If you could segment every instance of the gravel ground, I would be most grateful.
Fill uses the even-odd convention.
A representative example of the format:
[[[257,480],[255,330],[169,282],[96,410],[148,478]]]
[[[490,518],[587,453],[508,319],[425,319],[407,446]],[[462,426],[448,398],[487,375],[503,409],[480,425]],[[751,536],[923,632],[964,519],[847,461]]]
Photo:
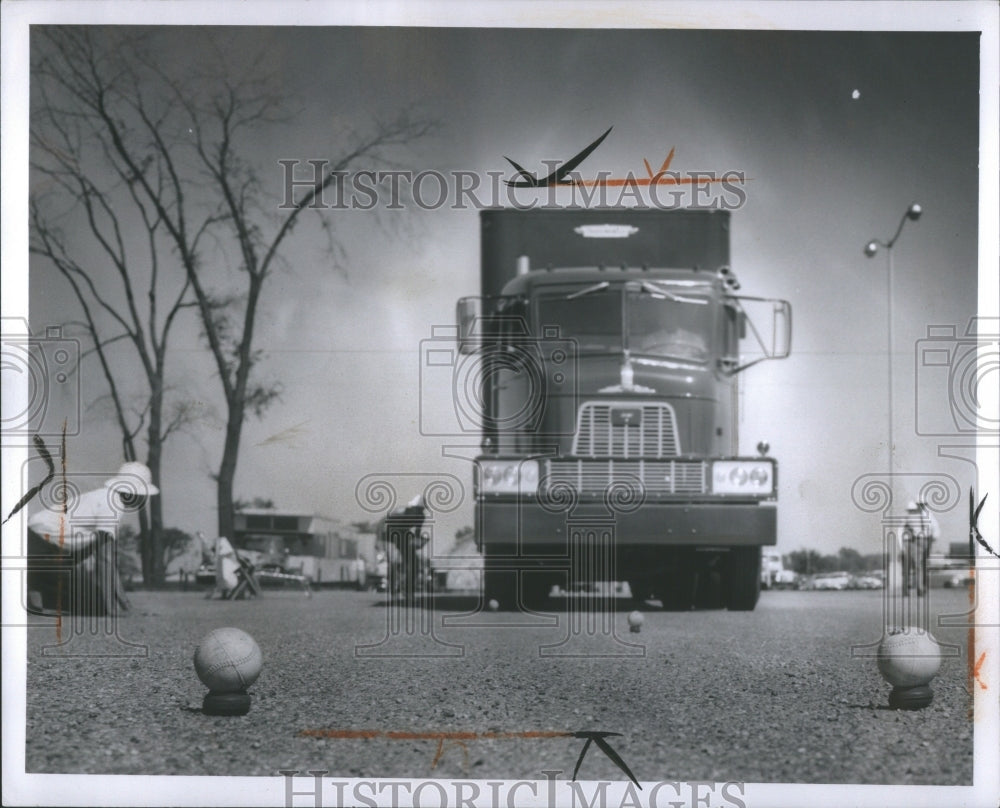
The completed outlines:
[[[40,617],[28,633],[26,768],[28,772],[129,774],[274,775],[281,769],[325,769],[338,776],[542,779],[545,768],[571,774],[583,742],[573,738],[472,738],[465,740],[309,737],[304,730],[495,734],[594,729],[623,733],[611,742],[640,780],[961,785],[972,781],[972,740],[964,629],[934,629],[939,641],[956,645],[934,682],[934,702],[922,712],[900,712],[887,708],[888,689],[871,658],[851,656],[852,644],[877,643],[881,635],[882,592],[765,592],[755,613],[702,611],[680,614],[648,609],[641,634],[628,634],[626,603],[613,619],[615,637],[576,638],[591,655],[625,650],[642,656],[553,658],[539,650],[568,637],[566,618],[472,612],[476,599],[441,595],[435,611],[388,608],[379,595],[322,591],[309,600],[297,592],[268,592],[259,601],[208,602],[198,593],[132,593],[134,610],[111,633],[75,634],[63,625],[64,646],[55,648],[56,628]],[[199,710],[205,690],[193,672],[192,655],[197,641],[212,628],[237,625],[257,638],[265,657],[264,671],[252,689],[253,707],[244,718],[207,717]],[[581,768],[581,779],[623,779],[616,766],[593,746]],[[932,613],[963,613],[968,603],[965,591],[932,590]],[[371,646],[367,652],[392,656],[360,657],[357,646]]]

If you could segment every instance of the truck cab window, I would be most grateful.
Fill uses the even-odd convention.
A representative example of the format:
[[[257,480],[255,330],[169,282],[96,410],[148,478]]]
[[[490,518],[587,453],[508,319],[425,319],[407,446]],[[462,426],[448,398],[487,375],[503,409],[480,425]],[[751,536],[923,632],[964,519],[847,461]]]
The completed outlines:
[[[554,326],[559,328],[560,337],[576,339],[580,353],[606,353],[622,351],[621,299],[619,290],[602,290],[570,298],[564,293],[554,296],[541,297],[538,302],[537,314],[538,326],[534,332],[541,335],[543,328]]]
[[[711,317],[706,317],[706,307],[692,302],[695,298],[687,298],[680,300],[663,299],[647,294],[634,295],[629,302],[629,348],[631,353],[675,358],[703,363],[709,358],[712,328]]]

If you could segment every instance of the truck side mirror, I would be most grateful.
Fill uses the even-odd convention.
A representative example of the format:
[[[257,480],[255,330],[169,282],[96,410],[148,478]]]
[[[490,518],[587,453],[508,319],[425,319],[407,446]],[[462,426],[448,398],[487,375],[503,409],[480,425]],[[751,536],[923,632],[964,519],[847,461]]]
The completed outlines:
[[[790,303],[783,300],[743,296],[729,298],[726,303],[727,333],[735,338],[732,345],[727,338],[726,356],[719,360],[719,368],[728,375],[732,375],[765,360],[786,358],[790,355],[792,326]],[[738,341],[749,337],[753,337],[745,353],[739,350]]]
[[[779,359],[787,358],[791,350],[792,322],[791,307],[788,301],[782,300],[773,300],[773,317],[772,340],[770,358]]]
[[[474,353],[482,347],[482,335],[480,325],[482,317],[482,299],[477,297],[465,297],[458,300],[456,307],[456,320],[458,328],[458,346],[460,354],[469,354]]]

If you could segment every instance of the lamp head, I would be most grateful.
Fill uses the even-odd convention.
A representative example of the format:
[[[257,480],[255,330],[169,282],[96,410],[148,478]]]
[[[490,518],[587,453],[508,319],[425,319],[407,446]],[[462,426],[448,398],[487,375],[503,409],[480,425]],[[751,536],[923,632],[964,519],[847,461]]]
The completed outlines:
[[[864,249],[864,253],[867,257],[871,258],[877,253],[878,249],[878,243],[874,240],[867,243]]]
[[[915,221],[919,219],[922,213],[922,209],[921,205],[917,203],[913,203],[908,209],[906,215],[910,220]]]

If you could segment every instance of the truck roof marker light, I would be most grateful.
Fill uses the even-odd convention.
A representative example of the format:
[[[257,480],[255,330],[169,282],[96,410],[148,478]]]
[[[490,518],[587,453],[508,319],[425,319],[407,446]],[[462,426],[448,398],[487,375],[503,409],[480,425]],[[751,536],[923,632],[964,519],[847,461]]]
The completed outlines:
[[[574,228],[575,233],[585,238],[626,238],[639,232],[639,228],[635,226],[627,224],[585,224]]]

